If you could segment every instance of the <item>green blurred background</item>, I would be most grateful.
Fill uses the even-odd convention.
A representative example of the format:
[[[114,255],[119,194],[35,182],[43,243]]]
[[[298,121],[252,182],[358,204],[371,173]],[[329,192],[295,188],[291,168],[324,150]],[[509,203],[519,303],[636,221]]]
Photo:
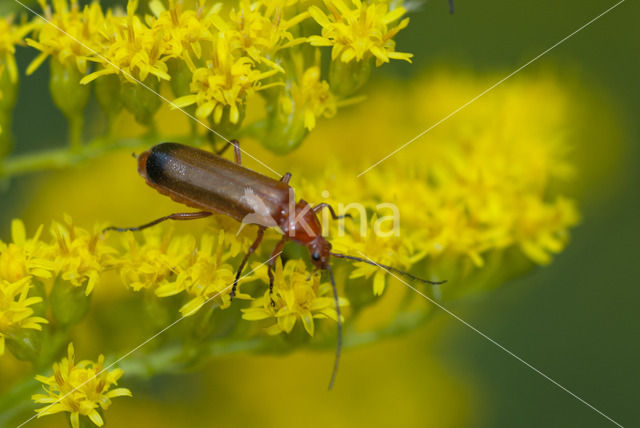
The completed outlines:
[[[637,386],[640,382],[640,332],[638,243],[640,239],[639,193],[640,81],[640,3],[629,0],[528,67],[527,72],[552,68],[560,77],[579,78],[609,101],[601,106],[618,117],[624,136],[622,161],[581,196],[582,224],[572,232],[572,243],[552,263],[473,301],[459,302],[450,310],[624,426],[640,424]],[[615,425],[444,312],[433,324],[402,338],[345,353],[336,392],[323,393],[331,355],[300,352],[288,357],[248,357],[223,359],[202,375],[163,378],[132,387],[138,399],[114,404],[108,415],[118,421],[118,412],[133,414],[133,409],[145,409],[134,422],[142,426],[192,426],[231,425],[298,426],[302,424],[342,426],[389,425],[400,419],[418,426],[526,427],[553,426],[599,427]],[[505,1],[456,1],[456,13],[449,16],[446,0],[430,0],[411,16],[413,22],[397,38],[398,50],[415,54],[413,66],[398,62],[379,69],[378,75],[410,77],[435,63],[452,63],[475,72],[511,72],[613,5],[614,1],[582,0],[521,2]],[[32,78],[23,78],[14,128],[20,145],[17,154],[65,141],[66,122],[48,97],[46,66]],[[46,177],[45,173],[13,180],[0,194],[0,238],[8,238],[10,218],[20,216],[29,203],[30,187]],[[309,369],[281,380],[280,376],[289,366],[299,367],[303,360]],[[432,376],[447,377],[448,391],[435,390]],[[19,67],[24,70],[33,53],[20,50]],[[233,371],[243,371],[242,382],[233,383]],[[60,423],[62,418],[53,418],[33,426]],[[608,145],[607,135],[601,135],[601,145]],[[375,79],[366,90],[375,92]],[[389,142],[391,149],[403,142]],[[246,379],[256,378],[255,387]]]

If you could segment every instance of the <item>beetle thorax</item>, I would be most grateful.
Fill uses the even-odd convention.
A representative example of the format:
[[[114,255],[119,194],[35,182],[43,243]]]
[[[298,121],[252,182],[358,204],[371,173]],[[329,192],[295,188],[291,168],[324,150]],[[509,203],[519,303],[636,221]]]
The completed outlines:
[[[305,200],[300,200],[297,204],[278,220],[280,228],[285,235],[290,239],[304,245],[308,245],[317,237],[322,235],[322,230],[321,225],[316,215],[311,206]]]

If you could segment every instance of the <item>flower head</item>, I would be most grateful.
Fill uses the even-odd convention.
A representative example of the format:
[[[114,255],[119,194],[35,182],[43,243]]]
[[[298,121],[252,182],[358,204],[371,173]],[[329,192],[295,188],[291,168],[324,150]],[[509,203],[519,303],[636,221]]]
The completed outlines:
[[[287,19],[284,15],[287,5],[282,2],[273,2],[269,4],[262,2],[251,2],[247,0],[241,0],[237,10],[235,8],[230,11],[227,19],[215,14],[212,19],[214,27],[220,32],[220,36],[228,39],[232,50],[238,49],[257,63],[264,63],[279,70],[284,71],[274,60],[277,51],[286,47],[291,47],[304,42],[305,38],[295,38],[289,30],[310,16],[306,11]]]
[[[81,80],[81,84],[86,84],[104,75],[115,74],[134,84],[138,81],[144,82],[148,76],[152,75],[161,80],[170,80],[171,76],[167,72],[164,35],[148,27],[139,16],[135,13],[138,5],[138,0],[128,0],[126,16],[119,16],[109,15],[104,21],[105,30],[103,34],[107,34],[107,39],[102,42],[98,51],[101,55],[91,58],[100,65],[101,69],[86,76]]]
[[[189,301],[181,307],[180,311],[184,317],[195,314],[205,303],[215,299],[223,310],[231,305],[230,293],[235,279],[236,271],[235,267],[226,262],[234,255],[231,251],[238,241],[234,236],[221,230],[217,235],[206,234],[202,236],[199,248],[191,253],[191,257],[182,264],[176,266],[177,276],[173,282],[168,283],[156,289],[156,296],[165,297],[184,292],[190,297]],[[237,293],[235,298],[250,299],[249,295]]]
[[[140,244],[133,233],[127,233],[123,239],[125,247],[125,257],[121,257],[118,263],[121,278],[124,283],[134,291],[139,291],[143,289],[162,289],[173,282],[177,267],[190,257],[195,250],[195,239],[189,235],[178,237],[172,236],[171,230],[166,230],[161,227],[146,229],[143,234],[144,243]]]
[[[17,335],[20,329],[27,329],[42,330],[41,324],[48,323],[47,319],[33,315],[34,311],[30,306],[37,303],[41,302],[43,298],[34,296],[28,297],[31,286],[31,277],[26,277],[14,282],[0,278],[0,356],[4,354],[5,338]]]
[[[92,233],[75,226],[69,216],[65,216],[64,223],[52,222],[51,233],[55,240],[51,248],[52,256],[56,271],[62,279],[77,287],[87,286],[84,293],[88,296],[100,279],[100,275],[112,262],[112,256],[117,252],[104,242],[99,224]]]
[[[277,322],[267,329],[268,333],[274,335],[283,332],[290,333],[299,318],[309,335],[313,336],[315,329],[314,319],[320,319],[329,318],[337,321],[337,314],[330,283],[321,283],[319,272],[309,273],[303,260],[289,260],[283,269],[282,263],[278,257],[275,264],[274,289],[271,297],[268,289],[263,296],[255,300],[251,307],[243,310],[243,318],[247,320],[259,320],[275,318]],[[340,307],[348,305],[348,301],[340,296],[339,301]],[[273,296],[274,306],[270,303]],[[265,269],[261,269],[263,275]]]
[[[169,58],[182,58],[188,65],[189,69],[195,70],[194,59],[199,60],[202,54],[202,43],[212,41],[214,37],[210,29],[210,16],[219,9],[222,3],[217,3],[214,7],[210,7],[207,12],[203,6],[197,10],[189,9],[183,10],[182,2],[169,1],[169,9],[165,8],[161,1],[154,0],[150,2],[150,6],[157,18],[150,21],[151,30],[162,36],[165,55]]]
[[[355,8],[351,8],[342,0],[325,0],[325,4],[330,13],[326,15],[318,6],[310,6],[309,12],[313,18],[322,28],[322,36],[313,35],[308,38],[309,43],[314,46],[332,46],[332,59],[338,59],[343,62],[360,61],[375,57],[377,66],[387,62],[391,59],[400,59],[410,62],[413,54],[396,52],[393,37],[408,25],[409,18],[404,19],[394,26],[390,26],[407,12],[402,6],[389,11],[389,5],[386,1],[369,3],[358,0],[351,0]]]
[[[39,0],[44,11],[45,19],[49,22],[40,22],[36,29],[37,39],[27,39],[27,44],[42,52],[32,62],[27,69],[27,74],[31,74],[50,56],[55,56],[58,61],[63,64],[69,63],[76,66],[80,73],[85,73],[87,69],[87,61],[94,55],[94,51],[99,48],[103,37],[100,31],[104,26],[104,16],[98,1],[88,5],[81,11],[78,0],[71,0],[70,6],[68,0],[53,0],[53,10],[45,0]]]
[[[0,242],[0,279],[11,282],[15,282],[27,277],[50,278],[55,269],[55,265],[50,259],[48,255],[51,247],[40,239],[40,237],[43,227],[39,227],[34,237],[28,240],[26,236],[26,230],[23,222],[18,219],[14,219],[11,226],[12,240],[14,242],[8,243]]]
[[[68,412],[72,428],[80,428],[80,416],[86,416],[97,426],[101,426],[105,423],[98,409],[106,410],[110,407],[112,398],[132,395],[128,388],[113,388],[124,373],[121,369],[108,370],[104,369],[104,356],[100,355],[97,362],[86,360],[75,363],[75,354],[73,345],[69,344],[66,358],[62,359],[59,363],[53,363],[53,376],[36,376],[36,380],[42,383],[45,394],[36,394],[31,397],[37,403],[47,404],[47,406],[36,410],[38,418],[60,412]]]
[[[240,123],[241,113],[247,96],[257,90],[264,89],[273,85],[261,85],[261,81],[277,73],[277,70],[262,72],[255,68],[252,60],[246,56],[236,57],[231,51],[228,40],[222,37],[217,39],[213,60],[208,62],[207,67],[198,68],[194,72],[190,87],[192,94],[178,98],[174,102],[177,107],[185,107],[197,103],[196,117],[201,120],[207,120],[211,114],[215,125],[220,123],[226,110],[231,123],[236,124]]]
[[[15,45],[23,45],[23,38],[33,29],[33,24],[16,25],[13,23],[14,17],[0,17],[0,64],[6,65],[11,82],[15,83],[18,78],[18,73],[15,58]]]
[[[329,84],[321,78],[320,68],[317,66],[313,66],[305,70],[301,77],[300,82],[294,82],[291,86],[291,101],[284,104],[285,114],[289,111],[295,108],[303,109],[304,125],[306,129],[311,130],[315,127],[317,118],[321,117],[330,118],[336,114],[337,106],[337,102],[330,90]]]

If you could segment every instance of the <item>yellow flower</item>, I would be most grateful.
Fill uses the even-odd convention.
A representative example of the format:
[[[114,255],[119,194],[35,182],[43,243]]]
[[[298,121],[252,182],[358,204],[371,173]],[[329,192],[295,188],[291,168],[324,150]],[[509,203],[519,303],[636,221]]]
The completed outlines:
[[[274,335],[283,332],[290,333],[299,318],[308,334],[313,336],[315,330],[314,319],[321,319],[330,318],[337,322],[337,315],[330,283],[320,283],[320,272],[309,273],[303,260],[288,260],[283,270],[282,263],[278,257],[275,264],[273,299],[275,306],[271,305],[271,298],[268,288],[263,296],[255,300],[250,308],[242,310],[244,319],[253,321],[272,318],[276,318],[276,323],[267,329],[268,333]],[[340,307],[348,305],[348,301],[340,296],[339,301]],[[264,278],[266,269],[260,269]]]
[[[559,253],[566,246],[569,236],[566,225],[576,225],[579,221],[579,214],[574,202],[563,197],[559,197],[552,203],[545,203],[534,197],[530,196],[523,200],[523,210],[516,220],[514,226],[515,239],[524,254],[538,264],[545,265],[551,262],[551,253]]]
[[[252,60],[246,56],[234,57],[225,38],[219,37],[217,41],[216,48],[213,54],[213,60],[208,62],[207,67],[198,68],[194,72],[190,87],[192,94],[176,99],[173,103],[178,107],[185,107],[197,103],[196,117],[203,121],[213,114],[213,121],[216,125],[221,122],[225,108],[228,112],[229,120],[232,124],[238,124],[241,116],[241,108],[243,108],[246,97],[255,91],[268,88],[276,84],[260,86],[261,81],[277,73],[277,70],[262,72],[254,68]]]
[[[85,294],[89,296],[100,278],[100,274],[114,263],[112,257],[117,251],[104,243],[100,226],[96,225],[93,233],[74,226],[71,218],[65,214],[64,223],[52,222],[51,233],[55,240],[51,248],[52,256],[57,274],[64,280],[76,287],[81,287],[86,285]]]
[[[305,70],[299,83],[292,83],[291,90],[291,96],[293,104],[287,103],[285,109],[285,114],[287,113],[286,109],[302,108],[304,117],[304,126],[310,131],[315,127],[317,117],[323,117],[328,118],[332,117],[336,114],[337,106],[336,100],[330,90],[329,85],[326,81],[320,79],[321,75],[319,66],[313,66]]]
[[[261,2],[251,2],[247,0],[241,0],[237,10],[232,8],[227,19],[217,15],[212,16],[212,23],[220,33],[220,37],[228,39],[232,50],[239,49],[256,63],[264,63],[280,71],[284,71],[275,61],[275,55],[278,50],[291,47],[304,42],[304,38],[295,38],[289,30],[297,25],[309,16],[308,12],[303,12],[288,19],[285,16],[286,2],[276,1],[269,4]]]
[[[32,276],[40,278],[50,278],[55,269],[55,265],[48,257],[50,246],[39,240],[43,227],[39,227],[34,237],[30,239],[26,239],[26,230],[23,222],[18,219],[14,219],[11,224],[12,240],[14,242],[8,244],[0,241],[0,278],[10,282],[15,282],[27,277]]]
[[[15,58],[15,45],[22,45],[24,36],[30,32],[33,28],[33,24],[26,24],[17,26],[13,24],[13,17],[0,17],[0,62],[7,67],[10,79],[13,83],[17,82],[18,74]]]
[[[165,49],[163,34],[157,32],[150,28],[135,14],[138,4],[138,0],[129,0],[127,7],[127,15],[123,17],[109,15],[105,21],[105,34],[109,36],[101,44],[102,48],[98,52],[102,55],[91,58],[103,68],[84,77],[79,83],[86,84],[104,75],[117,74],[131,83],[137,83],[135,79],[144,82],[150,74],[162,80],[170,80],[171,76],[167,72]]]
[[[3,355],[5,346],[5,338],[13,336],[17,334],[19,329],[27,329],[42,330],[41,324],[48,323],[46,319],[36,316],[32,316],[34,312],[29,306],[43,301],[41,297],[27,297],[31,286],[31,277],[26,277],[14,282],[0,278],[0,356]]]
[[[44,11],[44,16],[48,22],[39,22],[36,29],[37,40],[27,38],[27,44],[42,52],[31,63],[28,67],[26,72],[29,76],[45,61],[48,56],[55,56],[61,64],[73,63],[83,75],[87,69],[87,61],[94,55],[93,50],[98,50],[103,38],[101,31],[104,27],[104,16],[98,2],[94,2],[90,5],[85,6],[81,13],[78,0],[71,0],[70,6],[67,0],[53,0],[53,12],[45,0],[39,0],[40,4]]]
[[[332,60],[338,59],[343,62],[360,61],[369,59],[373,55],[376,59],[376,66],[387,62],[391,59],[399,59],[411,62],[412,54],[396,52],[393,37],[408,25],[409,18],[404,19],[394,26],[389,26],[407,12],[404,8],[398,7],[390,11],[388,2],[374,2],[370,4],[364,3],[360,0],[351,0],[355,8],[351,8],[341,0],[325,0],[325,4],[330,13],[328,17],[318,6],[310,6],[309,12],[315,21],[322,26],[322,35],[309,36],[308,40],[312,46],[332,46]]]
[[[230,306],[231,300],[229,295],[236,275],[236,268],[227,262],[232,256],[230,250],[239,241],[231,234],[226,234],[222,229],[218,234],[217,238],[210,234],[204,234],[201,239],[200,247],[191,253],[191,258],[183,265],[176,265],[177,276],[174,282],[168,283],[156,289],[156,296],[165,297],[175,295],[184,291],[192,298],[181,307],[180,311],[183,316],[189,316],[194,314],[206,303],[214,299],[219,302],[220,307],[224,309]],[[236,298],[250,299],[251,297],[245,294],[237,293]]]
[[[351,255],[362,258],[368,258],[378,263],[392,266],[403,271],[407,271],[427,255],[427,250],[417,241],[414,233],[405,229],[404,234],[395,234],[384,226],[390,226],[389,222],[382,222],[380,228],[382,233],[375,233],[376,224],[380,219],[374,214],[367,227],[368,231],[365,236],[361,236],[358,229],[359,225],[358,221],[347,223],[348,233],[342,236],[338,234],[331,241],[335,252]],[[373,276],[373,293],[377,296],[382,295],[386,284],[387,271],[379,267],[363,263],[356,263],[355,268],[349,275],[350,279],[363,277],[368,279]]]
[[[183,11],[182,1],[175,5],[175,0],[170,0],[168,11],[160,0],[151,0],[150,7],[158,19],[150,21],[152,30],[163,37],[164,51],[168,58],[182,58],[188,65],[189,69],[193,70],[196,68],[192,58],[200,59],[202,54],[202,42],[209,42],[213,40],[213,36],[209,28],[210,15],[215,13],[223,4],[218,3],[207,11],[202,6],[196,10],[187,9]]]
[[[46,394],[36,394],[32,396],[34,402],[48,405],[36,410],[38,418],[60,412],[68,412],[72,428],[80,428],[80,416],[87,416],[96,426],[102,426],[104,422],[99,410],[105,410],[110,407],[112,398],[132,395],[128,388],[113,388],[124,373],[121,369],[104,370],[104,356],[100,355],[97,362],[86,360],[76,363],[73,344],[69,344],[67,356],[58,363],[53,363],[53,376],[36,375],[35,379],[44,384],[43,388]]]
[[[195,239],[189,235],[178,237],[173,237],[170,229],[166,230],[160,227],[146,229],[142,233],[144,240],[143,244],[138,243],[135,234],[128,232],[124,237],[125,250],[118,263],[121,278],[125,285],[136,291],[160,288],[172,283],[178,266],[184,262],[195,250]]]

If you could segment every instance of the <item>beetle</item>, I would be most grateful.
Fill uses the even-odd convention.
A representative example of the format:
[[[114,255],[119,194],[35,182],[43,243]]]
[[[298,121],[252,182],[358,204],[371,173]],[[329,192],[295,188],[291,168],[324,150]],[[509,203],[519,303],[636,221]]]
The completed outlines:
[[[120,232],[142,230],[167,220],[192,220],[208,217],[215,213],[229,216],[243,223],[256,224],[258,229],[256,238],[239,264],[230,295],[231,299],[235,296],[239,279],[249,258],[261,244],[266,227],[278,227],[284,235],[276,245],[268,262],[269,294],[273,293],[274,277],[273,270],[276,259],[287,241],[294,241],[308,248],[311,260],[316,269],[327,270],[331,282],[337,317],[337,347],[329,389],[333,387],[338,369],[342,343],[342,325],[337,290],[329,261],[331,257],[342,258],[362,262],[388,270],[428,284],[441,284],[447,281],[428,281],[392,267],[358,257],[332,252],[331,245],[322,234],[321,224],[317,215],[322,209],[328,209],[333,219],[341,219],[350,215],[338,215],[327,202],[312,206],[302,199],[296,202],[293,190],[288,184],[292,174],[287,173],[278,180],[267,177],[242,166],[240,146],[237,140],[232,140],[216,153],[210,152],[177,143],[167,142],[159,144],[137,156],[138,172],[146,181],[148,185],[177,202],[201,210],[196,212],[175,213],[136,227],[108,227],[104,231],[113,230]],[[221,156],[231,145],[234,149],[235,163]]]

